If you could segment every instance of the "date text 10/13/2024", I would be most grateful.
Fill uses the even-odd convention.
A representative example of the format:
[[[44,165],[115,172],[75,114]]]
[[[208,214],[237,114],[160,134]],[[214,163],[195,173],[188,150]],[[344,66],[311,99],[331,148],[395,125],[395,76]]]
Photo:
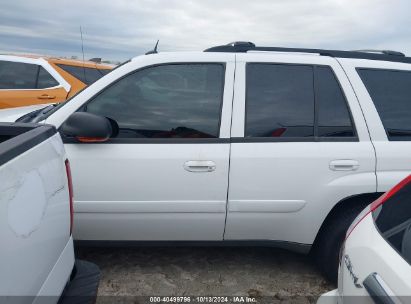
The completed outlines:
[[[165,296],[160,296],[156,297],[150,297],[150,303],[257,303],[257,299],[253,297],[243,296],[234,296],[230,297],[224,296],[194,296],[196,297],[184,296],[179,297],[177,296],[173,296],[169,297]]]

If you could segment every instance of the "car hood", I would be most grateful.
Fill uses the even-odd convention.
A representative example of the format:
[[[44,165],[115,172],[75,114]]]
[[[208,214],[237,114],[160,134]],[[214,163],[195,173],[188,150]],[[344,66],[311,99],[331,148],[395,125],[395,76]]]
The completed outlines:
[[[0,122],[14,122],[20,117],[33,111],[41,109],[49,105],[50,104],[42,104],[38,105],[33,105],[29,106],[12,108],[6,109],[1,109],[0,112]]]

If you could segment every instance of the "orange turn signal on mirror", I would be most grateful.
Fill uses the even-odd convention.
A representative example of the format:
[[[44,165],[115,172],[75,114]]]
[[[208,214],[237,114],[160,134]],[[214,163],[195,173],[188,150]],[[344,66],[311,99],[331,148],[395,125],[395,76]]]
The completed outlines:
[[[108,140],[110,138],[106,137],[104,138],[96,137],[76,137],[76,138],[79,142],[88,143],[95,143],[104,142]]]

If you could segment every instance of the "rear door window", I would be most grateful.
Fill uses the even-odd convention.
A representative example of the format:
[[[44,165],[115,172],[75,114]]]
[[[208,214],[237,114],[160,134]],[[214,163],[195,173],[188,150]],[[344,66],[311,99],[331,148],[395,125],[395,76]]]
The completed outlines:
[[[335,138],[355,138],[356,135],[346,99],[338,82],[330,66],[301,65],[258,63],[251,63],[247,65],[246,79],[246,112],[245,137],[257,137],[298,141],[298,138],[305,141],[310,140],[331,141]]]
[[[35,89],[38,70],[39,65],[18,62],[4,61],[0,61],[0,89]]]
[[[269,64],[256,64],[252,63],[247,65],[247,77],[246,84],[247,88],[246,97],[246,120],[245,137],[314,137],[314,101],[313,78],[313,66],[297,65]]]
[[[333,72],[330,67],[324,67],[323,66],[315,68],[316,75],[315,79],[316,85],[316,100],[318,112],[318,137],[351,137],[355,136],[354,128],[346,99],[338,82]]]
[[[367,69],[361,68],[357,70],[375,105],[383,124],[389,140],[392,141],[411,141],[411,71],[375,69]]]

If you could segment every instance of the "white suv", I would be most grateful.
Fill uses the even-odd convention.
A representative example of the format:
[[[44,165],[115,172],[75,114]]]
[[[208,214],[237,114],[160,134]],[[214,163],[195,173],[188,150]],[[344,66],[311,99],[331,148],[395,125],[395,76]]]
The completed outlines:
[[[364,207],[411,172],[411,59],[395,52],[376,53],[258,47],[251,43],[235,43],[198,52],[162,53],[136,57],[99,80],[63,105],[27,115],[20,121],[43,121],[60,129],[72,167],[75,193],[75,239],[86,241],[201,241],[210,244],[238,244],[246,241],[254,244],[279,246],[315,254],[320,267],[329,278],[336,278],[339,248],[349,224]]]

